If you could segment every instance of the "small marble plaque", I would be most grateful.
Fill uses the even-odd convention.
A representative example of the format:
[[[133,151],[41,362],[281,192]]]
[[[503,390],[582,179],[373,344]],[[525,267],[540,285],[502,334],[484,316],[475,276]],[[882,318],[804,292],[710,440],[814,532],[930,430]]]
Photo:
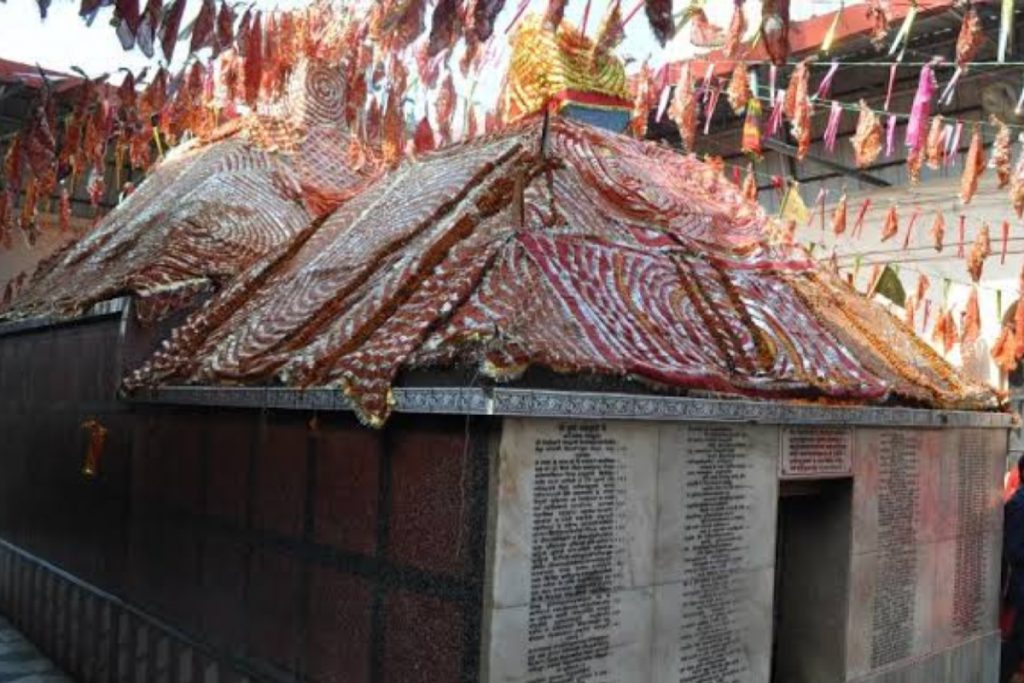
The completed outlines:
[[[853,429],[841,427],[784,427],[782,431],[782,444],[779,465],[779,476],[784,479],[821,478],[852,476]]]

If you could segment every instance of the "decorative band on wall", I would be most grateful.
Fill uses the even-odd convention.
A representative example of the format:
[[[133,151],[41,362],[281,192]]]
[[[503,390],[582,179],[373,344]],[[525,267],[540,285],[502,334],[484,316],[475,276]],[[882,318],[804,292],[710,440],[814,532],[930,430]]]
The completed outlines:
[[[395,411],[405,413],[550,417],[554,418],[729,422],[743,422],[759,424],[800,424],[1008,429],[1013,425],[1011,415],[1000,413],[930,410],[895,407],[832,407],[769,402],[631,394],[500,388],[417,388],[395,388]],[[145,403],[324,411],[349,411],[353,406],[341,391],[332,389],[301,390],[286,388],[165,387],[138,393],[128,400]]]
[[[778,402],[620,393],[493,387],[395,387],[394,392],[394,412],[433,414],[676,421],[745,422],[757,424],[797,424],[1008,429],[1013,426],[1012,416],[1004,413],[932,410],[897,407],[872,407],[806,405]],[[300,389],[282,387],[161,387],[137,393],[127,399],[131,402],[160,404],[326,411],[352,411],[352,404],[339,389]],[[85,316],[67,319],[46,317],[0,323],[0,337],[127,314],[130,302],[126,296],[95,304]]]
[[[0,322],[0,337],[71,325],[93,322],[98,319],[122,316],[129,306],[130,299],[126,297],[119,297],[94,304],[88,312],[80,316],[70,317],[47,316]]]

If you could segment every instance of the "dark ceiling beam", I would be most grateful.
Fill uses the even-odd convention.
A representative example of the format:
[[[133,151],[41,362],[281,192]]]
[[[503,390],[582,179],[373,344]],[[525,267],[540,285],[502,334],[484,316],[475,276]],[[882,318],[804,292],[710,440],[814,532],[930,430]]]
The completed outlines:
[[[804,159],[815,163],[876,187],[890,187],[892,183],[860,170],[848,167],[843,164],[811,154],[805,154]],[[788,157],[796,159],[798,150],[794,146],[771,139],[766,139],[763,143],[765,147]]]

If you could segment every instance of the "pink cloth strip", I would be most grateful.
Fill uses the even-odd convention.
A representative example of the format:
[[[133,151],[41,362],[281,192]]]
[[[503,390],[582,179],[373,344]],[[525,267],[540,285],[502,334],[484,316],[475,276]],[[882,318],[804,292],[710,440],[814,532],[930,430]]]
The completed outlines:
[[[828,71],[820,84],[816,94],[816,99],[825,99],[832,84],[832,81],[839,67],[838,62],[833,61]]]

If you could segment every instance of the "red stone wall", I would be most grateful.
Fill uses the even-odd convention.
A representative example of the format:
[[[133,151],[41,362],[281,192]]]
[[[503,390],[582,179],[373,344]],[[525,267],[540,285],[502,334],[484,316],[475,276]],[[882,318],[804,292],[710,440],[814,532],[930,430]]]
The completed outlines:
[[[477,680],[487,489],[486,423],[457,417],[396,416],[382,432],[363,428],[351,415],[130,405],[114,399],[118,368],[119,319],[0,337],[0,428],[5,444],[0,451],[0,537],[110,592],[274,680],[290,679],[296,672],[313,681],[455,682]],[[79,423],[93,416],[110,430],[97,478],[80,474],[87,438]]]

